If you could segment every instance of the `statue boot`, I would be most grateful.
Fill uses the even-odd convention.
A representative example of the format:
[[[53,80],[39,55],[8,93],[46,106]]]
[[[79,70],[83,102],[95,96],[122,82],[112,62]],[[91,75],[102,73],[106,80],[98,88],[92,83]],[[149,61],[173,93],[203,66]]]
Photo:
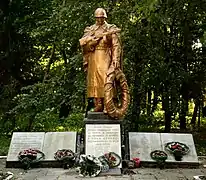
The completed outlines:
[[[95,101],[95,105],[94,112],[103,112],[103,99],[101,98],[95,98],[94,101]]]

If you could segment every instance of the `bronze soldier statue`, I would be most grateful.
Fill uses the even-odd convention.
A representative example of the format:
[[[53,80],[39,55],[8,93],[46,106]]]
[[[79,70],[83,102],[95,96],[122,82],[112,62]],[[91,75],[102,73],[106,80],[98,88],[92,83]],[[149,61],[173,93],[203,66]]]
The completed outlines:
[[[120,39],[120,29],[115,26],[117,25],[112,24],[108,24],[106,21],[107,16],[106,11],[102,8],[97,8],[94,14],[96,19],[96,23],[90,27],[86,27],[83,37],[79,40],[81,46],[83,50],[83,61],[84,71],[87,72],[87,98],[94,98],[94,102],[95,106],[94,111],[97,112],[106,112],[106,109],[104,108],[105,88],[106,79],[109,72],[115,70],[120,69],[121,64],[121,59],[122,49]]]

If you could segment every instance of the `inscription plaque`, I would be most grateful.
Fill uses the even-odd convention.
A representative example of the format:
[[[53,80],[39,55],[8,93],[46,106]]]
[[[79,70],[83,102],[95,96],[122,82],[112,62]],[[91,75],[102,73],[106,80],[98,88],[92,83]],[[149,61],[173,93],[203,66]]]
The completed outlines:
[[[12,138],[8,154],[7,159],[7,161],[18,161],[18,156],[19,152],[25,149],[32,148],[37,149],[42,151],[43,146],[44,138],[45,133],[43,132],[14,132]]]
[[[54,154],[57,150],[62,149],[71,149],[74,153],[76,150],[76,132],[49,132],[45,134],[45,138],[44,142],[43,151],[45,154],[45,161],[55,160],[54,158]]]
[[[120,125],[118,124],[86,124],[86,152],[85,150],[86,155],[93,155],[97,157],[104,154],[108,152],[114,152],[121,156],[121,142],[120,129]]]
[[[194,143],[192,134],[183,134],[165,133],[161,133],[162,150],[163,148],[165,151],[165,144],[169,142],[175,141],[180,142],[185,144],[189,147],[190,151],[185,155],[183,155],[182,161],[179,162],[196,163],[198,163],[198,159]],[[174,155],[166,151],[168,155],[168,157],[167,161],[170,162],[175,162]]]
[[[129,140],[130,154],[130,158],[140,157],[141,161],[155,162],[154,161],[150,156],[150,153],[155,150],[162,150],[160,138],[160,134],[158,133],[149,133],[133,132],[129,132]]]
[[[153,162],[155,161],[151,159],[150,154],[152,151],[157,150],[161,150],[165,151],[168,155],[168,159],[166,160],[166,164],[167,162],[179,164],[182,163],[198,163],[197,153],[196,152],[192,134],[185,134],[165,133],[147,133],[129,132],[129,140],[130,154],[130,158],[138,157],[142,160],[140,161],[149,162]],[[190,148],[190,150],[188,154],[183,156],[182,161],[177,161],[175,160],[173,155],[165,150],[165,144],[172,141],[176,141],[184,143]]]

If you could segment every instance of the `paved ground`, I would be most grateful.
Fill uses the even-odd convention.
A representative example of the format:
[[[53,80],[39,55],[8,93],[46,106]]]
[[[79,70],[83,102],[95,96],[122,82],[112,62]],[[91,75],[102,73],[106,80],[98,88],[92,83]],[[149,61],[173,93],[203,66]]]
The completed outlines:
[[[203,168],[202,166],[198,169],[165,169],[161,170],[157,168],[140,168],[135,170],[136,174],[132,175],[113,176],[109,176],[90,178],[85,178],[79,177],[77,172],[74,169],[70,170],[66,170],[59,168],[50,168],[32,169],[27,171],[27,172],[21,169],[11,169],[5,168],[5,158],[3,161],[1,158],[0,163],[0,169],[5,172],[9,171],[13,173],[14,173],[14,179],[19,180],[79,180],[83,179],[102,180],[192,180],[194,175],[206,175],[206,168]]]
[[[192,180],[194,175],[204,175],[206,172],[200,169],[167,169],[163,170],[155,169],[150,169],[146,168],[144,169],[142,168],[137,170],[137,174],[129,176],[130,175],[114,176],[109,176],[90,178],[93,180]],[[18,180],[70,180],[87,179],[91,179],[89,178],[85,178],[79,177],[77,173],[75,171],[59,169],[31,169],[33,170],[29,170],[27,173],[19,174],[18,175]]]

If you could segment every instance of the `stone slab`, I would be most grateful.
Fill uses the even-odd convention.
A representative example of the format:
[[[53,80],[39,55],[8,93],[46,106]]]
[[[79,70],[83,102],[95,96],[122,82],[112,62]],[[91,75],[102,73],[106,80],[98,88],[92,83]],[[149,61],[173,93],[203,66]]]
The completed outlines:
[[[43,132],[14,132],[12,137],[8,154],[7,159],[8,163],[10,161],[18,161],[18,153],[23,150],[25,149],[32,148],[38,149],[42,151],[44,139],[45,133]]]
[[[90,120],[88,119],[97,120],[108,120],[117,121],[115,122],[122,120],[123,118],[117,120],[117,119],[112,118],[109,116],[107,116],[109,115],[102,112],[93,112],[89,111],[87,115],[87,119]]]
[[[86,145],[86,155],[93,155],[97,157],[107,152],[114,152],[121,156],[121,142],[120,129],[120,125],[118,124],[86,124],[86,139],[85,137]]]
[[[111,119],[108,115],[103,113],[104,112],[93,112],[89,111],[87,115],[87,119]]]
[[[156,162],[155,161],[151,159],[150,154],[152,151],[157,150],[161,150],[165,151],[165,144],[172,141],[176,141],[184,143],[188,145],[190,149],[190,151],[187,155],[183,156],[183,157],[182,161],[176,161],[173,156],[173,155],[168,152],[165,152],[168,154],[168,158],[166,161],[167,167],[174,166],[182,164],[184,168],[185,167],[189,165],[189,164],[197,166],[199,165],[199,163],[194,143],[192,134],[185,134],[165,133],[151,133],[133,132],[129,132],[129,139],[130,155],[130,159],[134,158],[135,157],[139,157],[142,162],[146,167],[146,163],[151,163],[147,165],[149,166],[152,165]]]
[[[165,144],[172,141],[176,141],[181,142],[187,145],[190,149],[189,153],[188,154],[183,156],[182,161],[179,161],[179,162],[175,160],[173,155],[168,152],[167,151],[168,157],[167,161],[170,162],[174,162],[179,163],[183,162],[192,163],[197,163],[199,162],[198,159],[194,143],[192,134],[185,134],[167,133],[161,133],[161,140],[162,148],[165,152]]]
[[[75,132],[47,132],[45,135],[44,143],[43,147],[43,151],[45,154],[45,161],[54,161],[54,154],[57,150],[62,149],[70,149],[74,152],[76,152],[76,141],[77,133]]]
[[[36,167],[62,167],[62,163],[55,161],[54,157],[54,153],[59,149],[70,149],[74,152],[76,152],[76,145],[77,133],[75,132],[50,132],[46,133],[42,132],[14,132],[12,137],[6,163],[6,167],[10,167],[17,168],[22,167],[22,165],[18,160],[18,153],[23,150],[26,149],[30,148],[37,149],[45,153],[45,160],[41,161],[41,163],[37,164]]]
[[[150,153],[155,150],[162,150],[160,138],[160,134],[158,133],[149,133],[133,132],[129,132],[129,139],[130,157],[131,159],[137,157],[139,157],[141,161],[154,162],[154,160],[150,158]]]

